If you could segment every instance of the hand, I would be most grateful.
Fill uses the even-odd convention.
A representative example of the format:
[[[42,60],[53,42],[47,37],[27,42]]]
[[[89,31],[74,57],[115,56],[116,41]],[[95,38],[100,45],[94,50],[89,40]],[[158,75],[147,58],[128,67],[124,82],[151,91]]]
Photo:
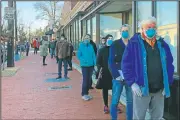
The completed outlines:
[[[123,81],[125,80],[120,76],[116,78],[116,80]]]
[[[163,89],[162,94],[164,97],[165,94],[165,90]]]
[[[140,97],[142,97],[142,93],[140,88],[135,82],[134,85],[133,83],[131,87],[134,94]]]
[[[94,70],[97,71],[98,71],[98,70],[97,66],[94,66]]]

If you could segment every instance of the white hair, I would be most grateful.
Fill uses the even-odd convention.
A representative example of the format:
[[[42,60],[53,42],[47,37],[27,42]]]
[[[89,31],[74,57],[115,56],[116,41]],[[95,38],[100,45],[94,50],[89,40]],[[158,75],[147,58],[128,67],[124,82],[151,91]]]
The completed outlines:
[[[144,25],[150,24],[148,23],[153,23],[157,24],[157,21],[155,17],[149,17],[148,19],[141,21],[140,25],[141,29]]]

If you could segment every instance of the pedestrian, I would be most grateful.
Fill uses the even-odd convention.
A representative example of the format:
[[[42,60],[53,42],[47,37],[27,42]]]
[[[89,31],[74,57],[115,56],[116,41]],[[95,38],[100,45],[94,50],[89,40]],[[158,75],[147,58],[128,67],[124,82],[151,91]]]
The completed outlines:
[[[27,41],[25,45],[26,51],[26,56],[28,56],[29,52],[30,45],[28,41]]]
[[[69,45],[70,49],[70,58],[69,56],[68,61],[69,69],[67,70],[72,71],[72,60],[74,48],[72,44]]]
[[[109,113],[108,102],[108,90],[111,90],[112,88],[112,77],[110,72],[108,68],[108,63],[109,53],[109,49],[111,45],[113,42],[112,38],[114,37],[111,35],[107,35],[104,39],[106,45],[100,49],[99,50],[97,56],[97,71],[98,71],[96,76],[101,76],[101,78],[99,78],[99,81],[97,85],[98,85],[98,89],[102,89],[102,94],[104,102],[104,112],[105,114]]]
[[[164,108],[164,96],[166,97],[170,97],[170,90],[169,86],[172,85],[173,81],[174,67],[172,63],[173,63],[173,58],[170,49],[168,45],[163,38],[157,35],[157,25],[156,18],[152,17],[151,17],[146,20],[141,21],[141,33],[136,33],[130,40],[124,52],[123,58],[122,61],[122,70],[126,83],[132,88],[133,94],[133,119],[137,120],[141,120],[145,119],[147,109],[149,109],[150,113],[150,119],[155,120],[161,120],[163,116]]]
[[[93,47],[95,54],[96,56],[97,54],[97,49],[96,45],[90,37],[90,43]],[[94,89],[92,85],[93,81],[91,76],[91,80],[89,86],[90,84],[89,88],[90,86],[90,89]],[[94,72],[97,72],[95,71],[97,70],[93,69]],[[87,34],[87,35],[91,37],[91,35]],[[95,66],[92,67],[97,68]],[[92,75],[93,75],[93,74],[92,73]]]
[[[37,38],[33,41],[34,53],[35,54],[37,54],[38,48],[39,47],[38,43]]]
[[[83,79],[82,84],[82,94],[81,92],[82,98],[83,100],[87,101],[91,99],[93,98],[91,97],[93,96],[89,95],[89,91],[90,87],[89,87],[91,82],[92,72],[93,74],[94,67],[96,64],[96,57],[93,47],[90,43],[90,37],[91,39],[90,35],[86,34],[83,38],[83,41],[80,43],[79,48],[77,53],[77,57],[80,62],[80,65],[82,69],[82,75]]]
[[[45,61],[46,59],[47,54],[48,56],[48,48],[49,44],[47,36],[42,36],[43,42],[42,40],[42,45],[40,47],[40,56],[44,57],[43,58],[43,66],[46,66],[47,65]]]
[[[58,56],[56,54],[56,45],[58,40],[59,42],[59,37],[57,37],[57,39],[55,41],[55,53],[56,63],[58,63]]]
[[[68,67],[68,65],[67,61],[68,63],[68,58],[70,55],[70,53],[69,44],[65,38],[64,34],[63,36],[62,34],[61,37],[60,42],[59,40],[56,44],[56,54],[58,58],[58,77],[55,79],[59,79],[62,78],[62,73],[61,75],[62,69],[62,62],[64,66],[64,78],[67,79],[68,79],[68,69],[67,71]]]
[[[50,45],[49,43],[51,57],[52,59],[55,55],[55,50],[56,44],[54,39],[53,38],[50,42]]]
[[[125,86],[126,98],[126,120],[132,120],[132,116],[133,112],[132,110],[133,105],[132,98],[132,92],[131,87],[128,86],[125,82],[123,78],[123,76],[121,68],[121,63],[123,54],[126,47],[128,43],[129,37],[130,26],[126,24],[123,24],[121,28],[121,38],[118,40],[114,41],[112,45],[110,46],[109,65],[109,69],[112,75],[113,79],[112,98],[111,104],[111,108],[110,113],[111,113],[111,117],[113,120],[117,120],[117,110],[120,114],[122,111],[118,106],[122,91]],[[131,59],[133,59],[132,57]]]
[[[106,42],[105,37],[102,37],[101,42],[100,46],[99,44],[99,49],[100,49],[106,46]]]

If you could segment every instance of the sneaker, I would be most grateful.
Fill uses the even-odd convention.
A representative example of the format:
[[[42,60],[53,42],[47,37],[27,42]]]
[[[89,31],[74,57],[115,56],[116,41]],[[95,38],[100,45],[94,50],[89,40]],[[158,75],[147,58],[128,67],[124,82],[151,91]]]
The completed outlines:
[[[82,95],[82,99],[86,101],[90,100],[89,96],[88,95],[84,95],[83,97]]]
[[[48,64],[43,64],[43,66],[46,66]]]
[[[95,88],[91,86],[89,89],[93,89]]]
[[[122,111],[120,107],[117,107],[117,111],[118,113],[122,113]]]
[[[72,68],[69,68],[68,71],[72,71]]]
[[[70,78],[65,76],[64,78],[66,79],[70,79]]]
[[[89,99],[90,99],[94,98],[90,95],[88,95]]]
[[[104,106],[104,113],[107,114],[109,113],[109,108],[106,106]]]
[[[55,79],[61,79],[63,77],[59,76]]]

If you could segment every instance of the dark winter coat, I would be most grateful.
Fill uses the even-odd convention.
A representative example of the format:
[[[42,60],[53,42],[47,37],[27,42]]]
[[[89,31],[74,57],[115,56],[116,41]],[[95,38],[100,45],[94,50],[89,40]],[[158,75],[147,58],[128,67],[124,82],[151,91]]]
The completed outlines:
[[[109,52],[109,47],[106,46],[106,47],[101,48],[98,52],[97,59],[97,63],[98,73],[100,70],[102,66],[102,81],[100,82],[103,82],[99,84],[103,86],[101,86],[103,90],[103,88],[110,89],[112,89],[112,77],[110,72],[108,68],[108,64]]]
[[[91,40],[90,39],[90,43],[93,47],[95,54],[96,56],[97,54],[97,48],[96,43],[95,43]]]

